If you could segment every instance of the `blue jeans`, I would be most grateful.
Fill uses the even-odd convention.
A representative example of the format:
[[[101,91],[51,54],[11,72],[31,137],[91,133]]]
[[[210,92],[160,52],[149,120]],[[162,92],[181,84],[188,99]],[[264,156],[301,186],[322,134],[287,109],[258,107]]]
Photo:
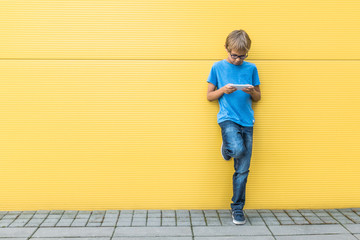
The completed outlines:
[[[219,123],[221,130],[223,142],[223,148],[225,154],[234,158],[234,167],[235,171],[233,175],[233,194],[231,206],[231,210],[242,210],[245,204],[245,195],[247,179],[249,172],[250,162],[252,153],[253,131],[253,127],[245,127],[233,122],[228,120],[223,122]]]

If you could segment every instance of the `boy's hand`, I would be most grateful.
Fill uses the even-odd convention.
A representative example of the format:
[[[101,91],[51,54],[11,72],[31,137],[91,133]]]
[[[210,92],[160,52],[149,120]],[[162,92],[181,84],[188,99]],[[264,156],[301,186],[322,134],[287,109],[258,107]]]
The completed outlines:
[[[256,91],[254,87],[255,86],[250,86],[252,87],[244,88],[241,90],[244,91],[246,93],[250,94],[250,95],[255,93]]]
[[[230,84],[228,84],[224,86],[223,89],[224,93],[229,94],[230,94],[236,91],[237,90],[234,86],[233,88]]]

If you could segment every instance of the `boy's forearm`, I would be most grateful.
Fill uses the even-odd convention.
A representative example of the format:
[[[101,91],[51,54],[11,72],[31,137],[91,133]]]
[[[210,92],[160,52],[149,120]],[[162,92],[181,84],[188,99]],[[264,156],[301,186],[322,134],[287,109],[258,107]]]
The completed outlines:
[[[251,95],[252,100],[255,102],[256,102],[260,101],[261,97],[261,93],[255,90],[256,91],[252,94]]]
[[[208,93],[207,96],[208,101],[213,101],[218,99],[223,96],[224,92],[223,88],[219,88],[221,89],[218,89],[214,91]]]

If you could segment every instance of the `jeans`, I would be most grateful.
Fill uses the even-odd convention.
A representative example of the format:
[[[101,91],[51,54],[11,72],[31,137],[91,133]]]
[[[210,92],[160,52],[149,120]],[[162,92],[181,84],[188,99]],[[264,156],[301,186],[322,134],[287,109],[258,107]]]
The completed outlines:
[[[232,211],[242,210],[245,204],[245,195],[247,179],[249,172],[250,163],[252,152],[253,131],[253,127],[245,127],[233,122],[228,120],[223,122],[219,123],[221,130],[223,142],[223,150],[225,154],[234,158],[234,167],[235,171],[233,175],[233,194],[231,206]]]

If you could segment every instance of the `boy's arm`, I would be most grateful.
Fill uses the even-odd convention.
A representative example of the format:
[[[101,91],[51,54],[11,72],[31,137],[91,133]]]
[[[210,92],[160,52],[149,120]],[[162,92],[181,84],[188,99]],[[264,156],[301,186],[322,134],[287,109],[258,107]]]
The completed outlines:
[[[223,96],[224,93],[228,94],[232,93],[237,90],[235,87],[232,87],[227,85],[219,89],[215,90],[216,88],[216,86],[214,84],[210,83],[208,84],[207,99],[209,101],[213,101],[218,99]]]
[[[252,100],[255,102],[256,102],[260,101],[261,97],[260,85],[258,85],[256,86],[243,89],[243,91],[251,95]]]

